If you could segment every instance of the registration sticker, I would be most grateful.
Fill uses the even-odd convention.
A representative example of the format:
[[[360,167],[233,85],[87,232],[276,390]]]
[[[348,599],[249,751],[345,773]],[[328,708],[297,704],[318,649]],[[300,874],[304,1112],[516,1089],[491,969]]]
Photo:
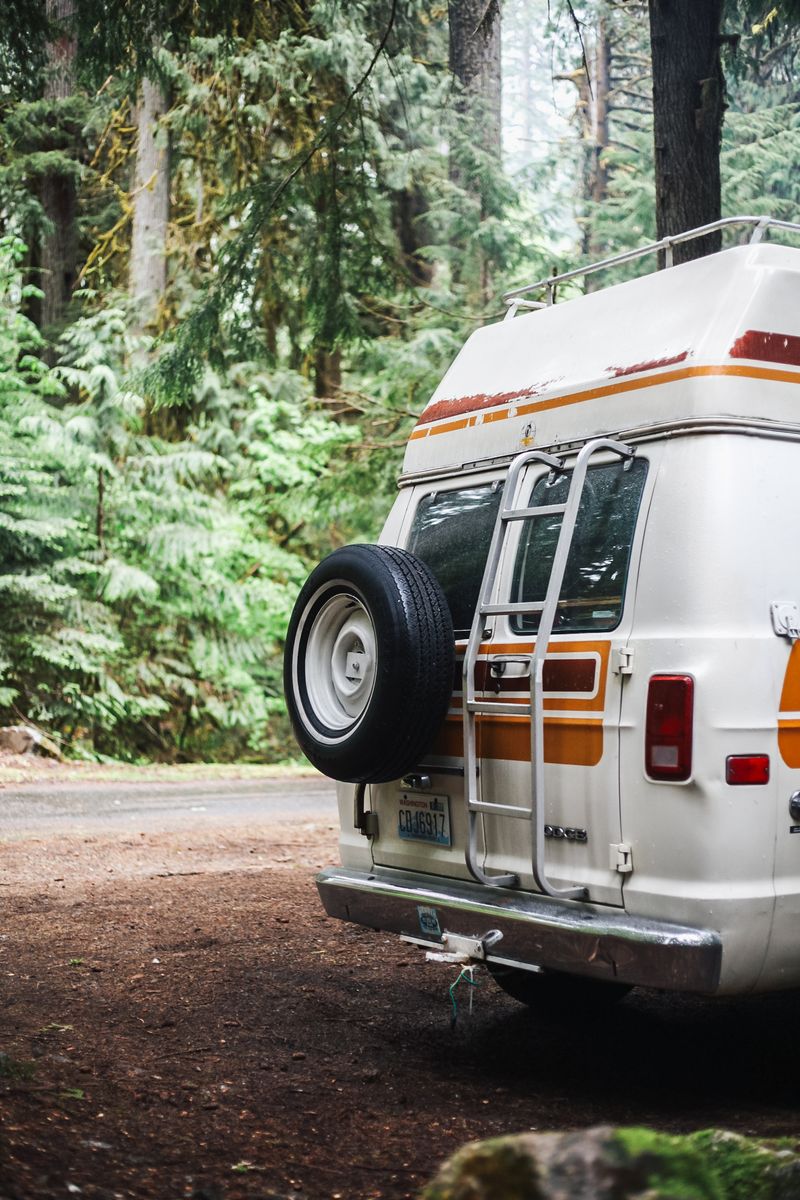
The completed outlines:
[[[421,931],[423,935],[429,935],[441,937],[441,930],[436,909],[432,907],[424,906],[417,906],[419,925]]]
[[[440,846],[451,846],[449,803],[449,796],[405,791],[400,794],[398,810],[398,836],[404,840],[417,840]]]

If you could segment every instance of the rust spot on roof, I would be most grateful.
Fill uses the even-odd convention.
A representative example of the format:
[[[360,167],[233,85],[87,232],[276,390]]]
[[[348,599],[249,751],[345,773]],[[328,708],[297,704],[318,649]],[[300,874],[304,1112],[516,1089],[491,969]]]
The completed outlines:
[[[800,336],[756,330],[748,330],[738,338],[730,348],[729,355],[733,358],[743,358],[795,365],[800,365]]]
[[[642,373],[646,371],[677,364],[686,360],[689,355],[689,351],[685,350],[675,355],[649,360],[625,366],[614,367],[610,366],[605,369],[607,373],[615,377],[620,377]]]
[[[477,393],[465,396],[443,399],[428,405],[419,418],[418,425],[422,425],[464,414],[478,412],[488,409],[501,407],[534,396],[538,396],[560,380],[548,380],[539,384],[511,391],[496,393]]]

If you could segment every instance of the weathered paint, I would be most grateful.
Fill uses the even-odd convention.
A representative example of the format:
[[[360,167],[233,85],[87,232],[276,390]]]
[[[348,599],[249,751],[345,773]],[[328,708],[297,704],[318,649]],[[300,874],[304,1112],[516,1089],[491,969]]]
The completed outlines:
[[[742,334],[733,344],[729,352],[731,358],[745,358],[758,361],[767,361],[789,365],[800,366],[800,337],[792,335],[751,329]]]
[[[472,334],[439,385],[410,436],[404,466],[407,474],[514,453],[524,445],[547,446],[654,423],[717,417],[750,417],[800,425],[800,309],[797,303],[800,257],[792,248],[764,243],[726,251],[484,327]],[[763,388],[754,402],[751,381],[778,386]]]

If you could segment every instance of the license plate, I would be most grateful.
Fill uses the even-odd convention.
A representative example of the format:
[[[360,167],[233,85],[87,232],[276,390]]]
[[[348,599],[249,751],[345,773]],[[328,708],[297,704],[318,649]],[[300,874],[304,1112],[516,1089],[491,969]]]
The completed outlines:
[[[446,795],[433,795],[426,793],[402,792],[399,799],[398,824],[398,834],[401,839],[421,841],[441,846],[451,846],[449,799]]]

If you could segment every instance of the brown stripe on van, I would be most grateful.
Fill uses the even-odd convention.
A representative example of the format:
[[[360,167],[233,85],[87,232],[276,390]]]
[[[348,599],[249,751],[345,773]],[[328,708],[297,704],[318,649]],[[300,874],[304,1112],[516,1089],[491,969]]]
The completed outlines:
[[[648,360],[625,366],[610,366],[606,368],[606,373],[615,377],[620,377],[642,373],[647,371],[678,364],[686,360],[689,355],[689,351],[685,350],[672,356]]]
[[[748,330],[734,342],[729,351],[730,357],[773,362],[800,366],[800,336],[756,330]]]
[[[594,693],[597,663],[594,658],[566,658],[560,656],[545,659],[543,671],[544,693]],[[491,663],[483,660],[475,664],[475,686],[477,691],[516,692],[529,690],[529,677],[503,676],[496,677],[491,674]],[[460,676],[456,687],[460,690]]]
[[[596,667],[596,660],[592,658],[578,659],[554,658],[545,660],[543,671],[544,692],[581,692],[592,693],[595,687]]]

